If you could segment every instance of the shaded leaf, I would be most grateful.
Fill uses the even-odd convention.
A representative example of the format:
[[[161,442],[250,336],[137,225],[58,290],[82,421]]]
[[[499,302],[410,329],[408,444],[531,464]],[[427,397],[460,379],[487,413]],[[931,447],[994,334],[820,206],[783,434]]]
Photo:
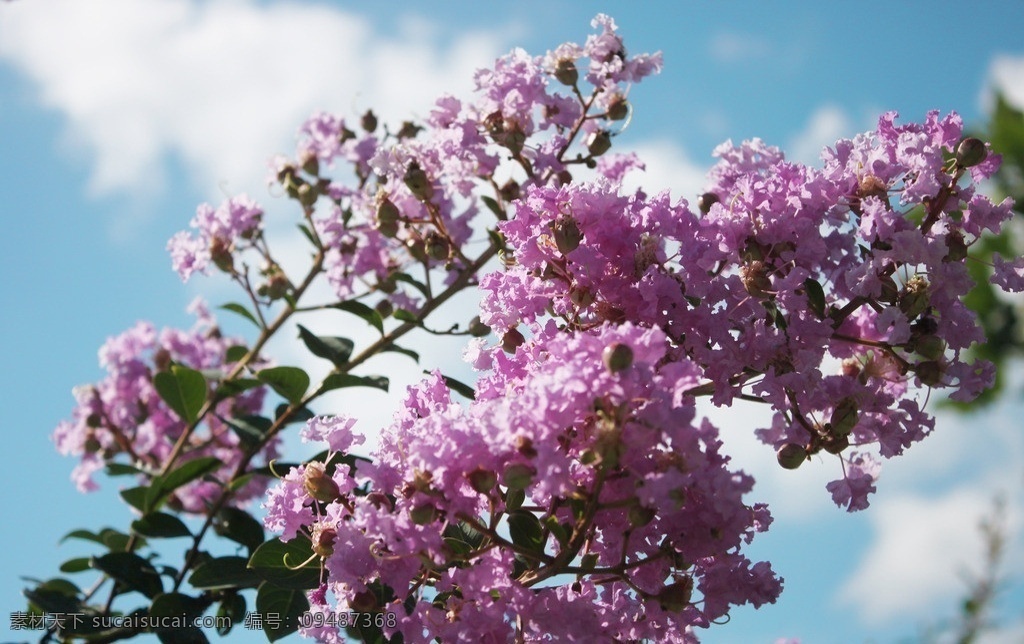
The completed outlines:
[[[348,338],[333,336],[317,336],[301,325],[297,325],[300,338],[309,350],[316,356],[330,360],[337,367],[343,367],[348,361],[354,349],[354,342]]]
[[[263,579],[282,588],[297,590],[306,590],[315,588],[319,585],[320,573],[319,566],[315,559],[299,569],[293,569],[311,558],[313,554],[310,541],[306,538],[299,536],[287,542],[283,542],[276,538],[269,540],[258,547],[248,562],[248,567]]]
[[[383,335],[384,331],[383,322],[383,318],[376,310],[361,302],[351,300],[334,305],[337,309],[351,313],[359,317],[375,328]]]
[[[123,585],[126,590],[136,591],[152,599],[157,595],[163,592],[163,586],[161,578],[150,562],[133,553],[125,552],[112,552],[99,557],[93,557],[91,561],[92,567],[103,572]]]
[[[261,370],[256,375],[259,380],[271,386],[274,390],[291,403],[296,404],[300,402],[308,388],[310,380],[305,371],[296,367],[281,366]]]
[[[244,306],[238,303],[229,303],[219,307],[219,308],[233,312],[243,317],[251,322],[259,328],[262,328],[257,318]]]
[[[255,572],[247,567],[248,561],[246,557],[226,556],[213,559],[197,567],[189,577],[188,582],[196,588],[203,589],[255,588],[262,580]]]
[[[336,389],[356,386],[376,388],[384,391],[388,391],[389,385],[389,378],[382,376],[359,376],[351,374],[331,374],[326,377],[321,386],[322,391],[328,391]]]
[[[198,414],[206,400],[207,392],[207,385],[205,377],[199,371],[180,365],[172,365],[169,370],[160,372],[154,375],[153,384],[159,395],[176,414],[183,420],[189,423],[193,423],[198,419]]]
[[[264,542],[265,536],[262,524],[244,510],[232,507],[225,507],[218,513],[216,522],[214,526],[217,533],[248,548],[251,554]]]
[[[169,514],[158,512],[153,512],[137,520],[133,521],[131,527],[132,531],[140,535],[151,538],[171,538],[192,536],[186,525],[177,517]]]
[[[265,616],[272,614],[279,616],[279,620],[270,620],[264,619],[264,631],[270,641],[276,641],[298,630],[301,617],[309,608],[309,604],[303,591],[281,588],[265,581],[259,588],[256,600],[256,611]]]

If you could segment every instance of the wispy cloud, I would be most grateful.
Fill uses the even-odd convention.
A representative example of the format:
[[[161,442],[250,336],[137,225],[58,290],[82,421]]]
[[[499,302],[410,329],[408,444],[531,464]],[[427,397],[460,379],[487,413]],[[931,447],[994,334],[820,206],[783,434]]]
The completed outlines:
[[[793,139],[787,151],[787,158],[810,165],[819,165],[821,152],[824,147],[834,145],[839,138],[851,138],[855,133],[852,120],[845,110],[835,104],[826,104],[818,107],[810,116],[805,126]]]
[[[987,82],[978,101],[986,113],[990,112],[993,101],[993,94],[997,91],[1003,94],[1007,101],[1019,109],[1024,109],[1024,55],[1000,55],[993,58],[990,63],[987,78]]]
[[[398,18],[396,33],[381,34],[363,17],[326,6],[283,2],[262,4],[247,0],[207,3],[194,0],[152,0],[143,4],[126,0],[86,3],[75,0],[54,0],[6,5],[0,28],[0,58],[33,82],[40,104],[66,118],[68,140],[93,157],[90,188],[94,194],[151,191],[160,187],[168,158],[179,160],[199,188],[216,195],[217,182],[228,182],[233,192],[262,184],[266,159],[276,151],[290,151],[297,125],[315,109],[358,113],[370,107],[390,121],[426,113],[432,99],[442,91],[469,91],[474,68],[488,64],[506,47],[503,32],[441,34],[439,26]]]
[[[710,37],[710,54],[713,59],[723,63],[734,63],[752,60],[763,60],[779,53],[769,40],[761,36],[750,34],[744,34],[733,32],[719,32]]]

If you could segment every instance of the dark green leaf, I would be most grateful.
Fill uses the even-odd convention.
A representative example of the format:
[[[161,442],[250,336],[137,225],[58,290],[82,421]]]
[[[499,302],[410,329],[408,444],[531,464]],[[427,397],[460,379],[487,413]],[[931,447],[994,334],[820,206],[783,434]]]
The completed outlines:
[[[82,529],[77,529],[68,533],[61,538],[60,544],[69,539],[77,539],[90,541],[103,544],[103,541],[101,536],[88,530]]]
[[[510,535],[514,544],[538,554],[543,552],[545,542],[542,525],[537,517],[531,512],[523,510],[517,510],[510,513],[508,517]]]
[[[396,319],[403,322],[419,323],[418,315],[405,309],[398,308],[393,311],[392,316]]]
[[[262,328],[256,317],[244,306],[238,303],[227,303],[219,308],[233,312],[245,318],[250,321],[259,328]]]
[[[290,424],[298,422],[304,422],[315,417],[315,414],[305,407],[300,408],[294,408],[285,422],[285,424]],[[280,419],[283,414],[290,408],[290,405],[282,404],[275,409],[275,418]]]
[[[243,358],[248,354],[249,350],[245,345],[232,345],[225,351],[225,360],[230,363],[237,362]]]
[[[271,642],[276,641],[298,630],[301,617],[309,608],[309,604],[303,591],[299,590],[281,588],[265,581],[259,588],[256,600],[256,611],[263,616],[272,614],[278,616],[280,620],[270,620],[264,619],[264,631]]]
[[[380,350],[383,352],[396,352],[408,356],[418,363],[419,361],[419,354],[416,352],[399,346],[394,344],[391,344]]]
[[[260,522],[243,510],[232,507],[226,507],[219,512],[214,527],[218,534],[247,547],[252,554],[264,541],[265,537],[263,528]]]
[[[152,599],[164,591],[161,578],[150,562],[133,553],[125,552],[112,552],[99,557],[92,557],[91,566],[105,573],[123,585],[126,590],[137,591]]]
[[[59,571],[66,573],[75,573],[90,569],[90,557],[81,557],[67,560],[60,566]]]
[[[296,225],[299,229],[315,248],[321,248],[321,245],[317,241],[310,229],[304,223],[300,223]]]
[[[222,399],[228,397],[234,396],[238,394],[261,385],[262,384],[259,380],[252,378],[237,378],[232,380],[228,380],[221,383],[217,389],[217,396]]]
[[[146,512],[146,500],[149,490],[149,486],[136,486],[138,487],[128,488],[120,491],[120,496],[131,506],[141,512]]]
[[[160,620],[180,620],[183,616],[190,621],[202,615],[208,604],[197,599],[181,593],[169,593],[159,595],[154,600],[148,611],[149,615]],[[166,644],[201,644],[209,642],[204,633],[197,627],[189,625],[187,626],[177,625],[171,628],[157,628],[153,630],[160,641]]]
[[[126,464],[112,462],[107,464],[105,469],[108,476],[118,476],[143,474],[142,470],[134,466]]]
[[[232,556],[227,556],[210,560],[195,569],[187,581],[195,588],[204,589],[253,588],[259,585],[261,578],[252,570],[247,567],[248,560],[244,557]]]
[[[804,286],[810,307],[820,319],[825,316],[826,304],[825,295],[822,287],[817,281],[812,278],[807,278],[804,283]]]
[[[383,324],[383,320],[380,314],[374,309],[361,302],[351,300],[335,305],[335,308],[351,313],[359,317],[375,328],[383,335],[384,331]]]
[[[171,538],[192,536],[190,531],[180,519],[172,515],[159,512],[153,512],[133,522],[131,527],[133,532],[149,538]]]
[[[493,198],[486,195],[482,195],[481,199],[487,207],[490,210],[498,217],[503,219],[505,215],[502,211],[500,206],[497,201]]]
[[[215,457],[199,457],[184,463],[167,474],[153,479],[146,495],[144,513],[147,514],[159,508],[163,501],[177,489],[219,468],[223,463]]]
[[[525,491],[522,489],[509,489],[505,495],[505,505],[507,510],[511,511],[518,510],[525,500]]]
[[[315,558],[300,569],[293,569],[310,559],[313,555],[310,541],[306,537],[298,536],[287,542],[282,542],[278,539],[272,539],[259,546],[249,560],[248,567],[263,579],[283,588],[295,590],[306,590],[315,588],[319,585],[320,575],[319,564]]]
[[[103,528],[99,534],[101,541],[106,547],[112,551],[125,551],[131,536],[111,528]],[[142,539],[136,539],[137,546],[142,546],[146,542]]]
[[[470,400],[475,400],[475,390],[471,387],[454,378],[448,376],[442,375],[442,379],[449,388],[451,390]],[[425,371],[423,372],[428,374],[431,372]]]
[[[22,592],[35,608],[44,613],[55,614],[59,613],[66,614],[81,612],[81,602],[76,596],[55,590],[40,587],[35,589],[27,589]]]
[[[294,367],[282,366],[262,370],[255,375],[259,380],[271,386],[274,390],[291,403],[295,404],[299,403],[305,394],[310,382],[308,374],[301,369]]]
[[[183,420],[189,423],[193,423],[197,420],[198,414],[206,400],[207,392],[207,385],[206,380],[200,372],[181,365],[172,365],[168,371],[163,371],[154,375],[153,382],[155,388],[160,396],[175,413]]]
[[[405,273],[396,273],[394,276],[396,280],[406,283],[417,289],[420,293],[429,298],[431,294],[424,283],[416,279]]]
[[[356,386],[377,388],[388,392],[389,382],[389,378],[382,376],[358,376],[351,374],[339,374],[335,373],[327,376],[321,386],[322,391],[328,391],[336,389]]]
[[[251,415],[234,418],[223,418],[224,422],[231,428],[246,446],[252,447],[259,444],[263,440],[273,424],[270,419],[262,416]]]
[[[354,342],[348,338],[332,336],[317,336],[301,325],[297,325],[300,338],[309,350],[316,356],[330,360],[337,367],[343,367],[348,361],[354,349]]]
[[[245,597],[240,594],[228,594],[221,602],[215,615],[219,618],[217,624],[217,634],[223,637],[227,635],[232,629],[234,625],[244,621],[247,607]],[[223,618],[228,618],[230,621],[226,627],[221,625]]]

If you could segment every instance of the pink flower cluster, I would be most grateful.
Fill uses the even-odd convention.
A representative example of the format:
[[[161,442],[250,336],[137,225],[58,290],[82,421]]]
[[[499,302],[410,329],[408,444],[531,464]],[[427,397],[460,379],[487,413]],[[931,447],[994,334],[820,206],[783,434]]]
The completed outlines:
[[[359,610],[359,602],[380,587],[394,599],[374,609],[398,612],[400,630],[408,641],[484,641],[503,638],[513,622],[530,638],[683,641],[691,630],[724,616],[732,604],[774,602],[782,586],[767,563],[752,564],[738,550],[772,522],[766,507],[742,502],[754,480],[729,468],[715,426],[695,419],[694,399],[686,392],[698,384],[699,368],[685,361],[666,360],[670,345],[663,331],[624,324],[570,336],[550,322],[527,351],[518,353],[481,382],[476,400],[467,408],[454,403],[439,374],[411,390],[394,424],[386,431],[372,465],[360,465],[354,474],[343,464],[331,476],[316,462],[292,471],[270,495],[266,525],[288,539],[302,531],[323,549],[328,590],[338,599],[338,610]],[[309,431],[344,453],[353,444],[352,421],[318,419]]]
[[[99,352],[100,366],[106,368],[107,376],[97,383],[76,388],[74,392],[77,402],[71,420],[60,422],[53,436],[59,453],[82,457],[72,476],[80,491],[92,491],[98,487],[91,477],[107,463],[121,462],[139,469],[141,477],[151,476],[160,470],[186,425],[162,400],[152,383],[154,374],[174,363],[209,372],[220,372],[231,367],[226,355],[229,347],[242,344],[241,340],[222,337],[203,301],[198,300],[189,308],[198,318],[192,330],[164,329],[158,333],[150,323],[142,322],[106,342]],[[225,481],[243,456],[237,436],[220,418],[242,416],[260,412],[266,388],[256,387],[218,403],[214,414],[207,415],[201,427],[192,434],[178,464],[206,455],[218,458],[224,464],[213,474]],[[222,489],[218,483],[208,480],[194,482],[178,489],[171,498],[171,504],[188,512],[201,513]],[[265,486],[258,482],[245,486],[235,498],[237,503],[262,493]],[[265,454],[266,459],[275,457],[275,446],[271,445]]]
[[[198,230],[198,237],[184,231],[178,233],[168,242],[167,249],[171,255],[173,268],[186,282],[194,272],[207,273],[210,262],[226,270],[231,266],[231,255],[239,241],[252,239],[261,229],[263,209],[246,195],[240,195],[227,200],[216,209],[205,203],[199,206],[195,216],[190,223],[191,227]]]
[[[392,611],[399,622],[383,631],[414,641],[496,641],[509,639],[688,641],[735,605],[774,602],[782,584],[766,562],[751,563],[741,549],[772,522],[766,506],[743,502],[754,480],[729,468],[716,427],[695,415],[695,398],[706,395],[723,407],[740,398],[768,403],[775,411],[772,425],[755,431],[787,469],[832,454],[841,476],[826,486],[836,503],[852,511],[866,508],[881,466],[875,456],[894,457],[933,431],[934,419],[923,409],[932,389],[945,389],[954,400],[969,401],[993,381],[991,364],[966,361],[966,350],[984,338],[962,298],[973,285],[965,266],[968,250],[985,231],[997,231],[1010,214],[1010,201],[995,204],[976,188],[1000,163],[980,140],[963,137],[960,117],[929,112],[923,123],[897,124],[894,112],[881,116],[877,129],[824,150],[821,170],[786,161],[781,151],[756,140],[719,146],[707,190],[693,205],[667,194],[622,194],[621,177],[642,162],[634,156],[603,156],[611,144],[610,126],[630,110],[624,86],[660,69],[659,56],[628,56],[610,18],[599,16],[585,45],[566,44],[538,59],[518,49],[477,74],[474,102],[442,97],[423,131],[378,137],[365,116],[358,136],[339,119],[319,114],[305,125],[297,162],[280,164],[276,177],[298,193],[299,174],[343,158],[355,167],[356,187],[316,180],[335,205],[315,226],[330,254],[326,269],[340,298],[356,293],[359,281],[384,287],[409,258],[456,273],[466,267],[462,249],[487,189],[506,251],[503,269],[481,276],[481,319],[499,340],[473,339],[466,356],[482,374],[469,407],[454,403],[439,372],[410,391],[369,464],[336,461],[360,441],[349,418],[311,420],[304,437],[329,443],[330,457],[292,469],[268,496],[266,525],[284,540],[308,539],[324,570],[324,584],[310,595],[315,611]],[[1021,260],[995,259],[993,282],[1011,291],[1023,288]],[[343,641],[336,629],[304,630],[320,641]],[[586,81],[595,89],[588,99],[578,88],[583,58]],[[597,171],[593,183],[573,179],[584,166]],[[587,147],[573,158],[567,151],[578,135]],[[499,186],[494,174],[510,166],[513,178]]]

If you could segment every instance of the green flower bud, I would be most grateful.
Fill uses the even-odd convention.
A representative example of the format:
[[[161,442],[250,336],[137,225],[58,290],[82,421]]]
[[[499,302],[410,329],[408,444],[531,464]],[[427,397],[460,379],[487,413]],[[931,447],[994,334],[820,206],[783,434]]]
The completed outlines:
[[[491,470],[478,467],[465,475],[472,488],[477,492],[482,494],[486,494],[492,491],[497,483],[497,474]]]
[[[632,365],[634,356],[633,351],[630,346],[619,342],[613,342],[604,349],[602,357],[605,365],[608,370],[613,373],[617,373],[626,370]]]
[[[783,468],[793,470],[799,468],[807,458],[807,453],[805,447],[794,443],[786,443],[777,452],[777,458],[779,463]]]
[[[772,289],[772,283],[768,273],[768,267],[761,261],[753,261],[748,264],[741,267],[740,271],[742,282],[746,291],[752,296],[759,299],[767,298]]]
[[[587,144],[588,151],[592,157],[596,157],[601,156],[611,148],[611,138],[609,132],[602,130],[598,130],[589,137]]]
[[[410,520],[416,525],[425,525],[433,521],[437,515],[436,509],[431,504],[424,504],[413,507],[410,511]]]
[[[656,515],[656,510],[637,504],[630,507],[628,513],[628,519],[632,527],[642,527],[647,525],[653,520]]]
[[[374,308],[377,313],[383,319],[390,317],[394,310],[393,304],[387,299],[383,299],[378,301]]]
[[[958,262],[963,260],[967,257],[968,251],[966,242],[962,233],[958,230],[951,230],[945,237],[944,241],[948,249],[948,252],[945,258],[946,261]]]
[[[942,380],[945,370],[944,364],[937,360],[930,360],[919,363],[914,369],[916,375],[925,386],[932,387],[942,384]]]
[[[708,192],[701,195],[698,199],[698,208],[703,214],[707,214],[710,210],[712,206],[720,201],[718,195]]]
[[[502,478],[504,483],[509,489],[518,490],[524,490],[530,485],[536,472],[534,468],[529,465],[522,463],[514,463],[506,467]]]
[[[321,502],[328,503],[337,500],[340,496],[340,491],[337,485],[327,472],[324,463],[314,461],[306,464],[303,476],[303,484],[304,488],[309,495],[316,500]]]
[[[425,172],[416,161],[412,161],[409,165],[403,177],[403,181],[413,195],[422,201],[427,201],[433,196],[433,187]]]
[[[370,133],[374,132],[378,125],[378,119],[372,110],[368,110],[361,118],[361,127],[366,131]]]
[[[514,354],[518,347],[525,343],[525,337],[517,329],[512,328],[505,333],[502,339],[502,347],[505,352],[512,354]]]
[[[575,62],[571,59],[560,59],[557,63],[554,72],[554,77],[560,82],[568,86],[574,86],[578,81],[579,76]]]
[[[624,96],[620,95],[615,95],[610,101],[607,110],[607,118],[611,120],[622,120],[628,115],[629,107],[628,102]]]
[[[432,231],[427,236],[425,240],[425,246],[427,255],[432,259],[439,261],[444,261],[450,258],[451,252],[451,246],[448,240],[436,231]]]
[[[566,255],[578,247],[582,238],[582,234],[575,220],[570,215],[562,215],[553,223],[553,235],[557,248],[562,255]]]
[[[475,316],[470,322],[468,326],[468,331],[471,336],[476,337],[486,337],[491,331],[490,327],[482,322],[479,316]]]
[[[683,579],[665,587],[657,594],[656,599],[663,610],[670,612],[680,612],[689,606],[694,585],[692,577],[684,577]]]
[[[967,137],[961,141],[957,147],[955,156],[956,162],[961,168],[969,168],[977,165],[986,159],[988,153],[984,142],[977,138],[973,137]]]
[[[914,344],[914,349],[918,354],[927,359],[933,361],[938,359],[944,355],[946,346],[944,341],[936,335],[927,335],[918,338]]]

